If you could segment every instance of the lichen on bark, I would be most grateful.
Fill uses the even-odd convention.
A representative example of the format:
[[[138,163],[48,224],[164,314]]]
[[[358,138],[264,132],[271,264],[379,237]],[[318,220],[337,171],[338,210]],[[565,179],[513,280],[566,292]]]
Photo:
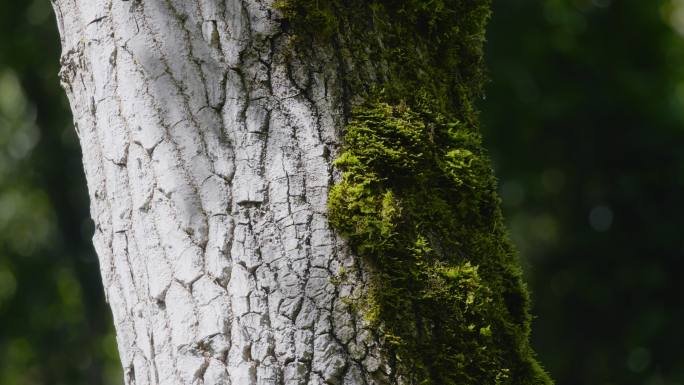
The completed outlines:
[[[372,266],[371,289],[358,306],[382,333],[387,353],[397,369],[396,378],[411,384],[548,384],[552,381],[537,362],[528,340],[530,329],[529,299],[515,252],[507,236],[499,205],[494,174],[480,138],[474,101],[482,95],[484,29],[489,13],[489,0],[382,0],[369,2],[354,0],[283,0],[277,4],[285,16],[285,26],[295,42],[294,50],[301,54],[314,46],[334,46],[350,65],[345,78],[350,101],[344,146],[335,164],[344,174],[329,194],[329,217],[332,225],[348,238],[353,250]]]

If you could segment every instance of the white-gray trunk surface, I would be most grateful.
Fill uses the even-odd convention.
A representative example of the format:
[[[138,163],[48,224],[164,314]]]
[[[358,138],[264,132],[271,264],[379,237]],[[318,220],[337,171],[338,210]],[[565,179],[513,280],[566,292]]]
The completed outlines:
[[[331,163],[338,152],[345,118],[339,59],[323,49],[304,66],[289,55],[291,46],[270,0],[53,0],[63,45],[61,78],[69,98],[82,148],[95,231],[93,241],[99,257],[105,293],[113,313],[126,384],[239,384],[378,384],[397,382],[375,336],[348,304],[364,290],[367,280],[362,266],[331,228],[326,217],[328,192],[336,177]],[[339,279],[344,271],[352,279]]]

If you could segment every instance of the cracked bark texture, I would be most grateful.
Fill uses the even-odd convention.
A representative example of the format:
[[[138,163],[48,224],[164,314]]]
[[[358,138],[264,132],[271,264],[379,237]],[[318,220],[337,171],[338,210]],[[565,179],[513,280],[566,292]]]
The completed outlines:
[[[331,164],[340,147],[341,130],[346,120],[342,75],[346,65],[332,49],[319,49],[308,63],[297,62],[289,53],[289,44],[271,0],[153,0],[149,1],[53,0],[63,45],[61,79],[71,105],[82,148],[95,228],[93,241],[99,257],[106,298],[111,305],[126,384],[355,384],[399,383],[375,335],[349,305],[349,299],[365,291],[365,268],[329,226],[326,216],[328,191],[336,178]],[[337,279],[343,271],[353,279]]]

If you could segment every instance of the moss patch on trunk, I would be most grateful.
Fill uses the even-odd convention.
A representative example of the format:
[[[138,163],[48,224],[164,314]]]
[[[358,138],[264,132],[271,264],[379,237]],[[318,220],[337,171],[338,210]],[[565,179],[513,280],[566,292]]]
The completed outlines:
[[[344,171],[343,178],[330,192],[329,213],[332,225],[347,236],[356,253],[368,260],[373,268],[372,287],[362,307],[369,321],[377,325],[404,375],[414,384],[549,384],[550,380],[537,363],[528,343],[529,327],[528,296],[522,281],[518,261],[504,230],[493,174],[477,133],[459,121],[449,121],[437,114],[403,105],[393,106],[380,102],[374,102],[356,109],[347,130],[345,149],[335,165]]]
[[[478,132],[478,118],[472,103],[481,95],[484,78],[482,51],[485,25],[489,15],[489,0],[280,0],[277,4],[285,17],[285,27],[301,53],[316,46],[334,47],[351,67],[345,74],[347,92],[365,102],[352,107],[343,150],[334,165],[343,171],[343,179],[329,193],[329,216],[332,225],[348,238],[353,250],[372,265],[371,288],[361,306],[366,317],[381,331],[398,373],[412,384],[452,384],[477,385],[500,384],[531,385],[552,384],[548,376],[539,365],[529,345],[530,318],[528,293],[521,278],[519,263],[504,228],[494,176]]]

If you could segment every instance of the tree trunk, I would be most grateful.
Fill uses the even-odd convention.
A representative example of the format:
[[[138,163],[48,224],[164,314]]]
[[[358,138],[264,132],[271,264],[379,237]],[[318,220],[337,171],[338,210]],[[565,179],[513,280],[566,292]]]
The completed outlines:
[[[378,325],[365,314],[374,268],[329,222],[329,193],[342,174],[332,166],[342,150],[344,129],[352,117],[352,106],[370,92],[357,92],[352,84],[362,83],[368,89],[388,76],[388,63],[341,53],[355,51],[353,32],[335,32],[337,45],[326,45],[290,32],[302,24],[295,19],[285,23],[283,17],[299,9],[276,6],[270,0],[53,0],[63,45],[61,80],[68,94],[82,148],[96,231],[92,240],[98,253],[106,296],[113,313],[126,384],[413,384],[423,380],[400,370],[402,359]],[[428,363],[423,365],[435,385],[444,376]],[[301,41],[311,45],[307,55],[292,53]],[[506,381],[509,368],[495,374],[497,383],[524,383]],[[440,323],[432,319],[426,333],[434,339]],[[313,31],[328,36],[330,30]]]
[[[326,218],[327,194],[333,180],[332,155],[339,146],[344,104],[337,84],[337,63],[329,58],[316,58],[321,71],[302,73],[303,67],[290,64],[280,26],[268,4],[257,1],[87,1],[65,0],[54,3],[63,47],[61,78],[70,100],[82,148],[96,230],[93,240],[99,257],[106,296],[113,312],[118,344],[127,384],[274,384],[371,383],[386,370],[374,337],[340,298],[365,285],[362,274],[351,284],[337,286],[332,283],[341,269],[353,270],[358,263],[331,229]]]

